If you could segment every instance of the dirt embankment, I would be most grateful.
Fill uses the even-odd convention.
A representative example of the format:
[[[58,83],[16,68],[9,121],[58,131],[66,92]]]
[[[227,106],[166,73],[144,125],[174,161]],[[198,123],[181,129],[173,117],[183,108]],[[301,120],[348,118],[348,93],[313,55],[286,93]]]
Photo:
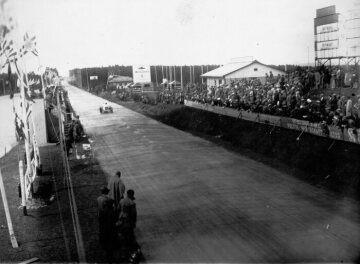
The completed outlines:
[[[248,156],[252,158],[278,168],[319,187],[331,189],[341,195],[350,196],[360,200],[360,185],[359,181],[360,173],[360,145],[319,137],[304,133],[299,137],[300,133],[297,131],[274,127],[273,126],[246,121],[184,106],[167,104],[149,105],[133,102],[124,102],[103,93],[103,97],[169,125],[207,139],[231,150]]]

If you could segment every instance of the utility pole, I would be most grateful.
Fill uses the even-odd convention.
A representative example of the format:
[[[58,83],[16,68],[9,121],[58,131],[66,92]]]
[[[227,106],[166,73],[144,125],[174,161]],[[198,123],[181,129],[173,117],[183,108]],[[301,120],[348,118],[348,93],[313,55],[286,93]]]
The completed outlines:
[[[87,81],[87,85],[88,91],[90,91],[89,84],[89,79],[88,72],[88,68],[86,68]]]
[[[163,65],[161,66],[162,72],[162,79],[164,79],[164,72]]]
[[[172,73],[171,66],[169,66],[169,75],[170,83],[172,80]]]
[[[309,61],[309,46],[307,46],[308,56],[308,71],[310,66]]]
[[[192,74],[191,65],[189,65],[190,81],[190,85],[192,82]]]
[[[203,65],[201,65],[201,75],[203,75]],[[201,82],[203,85],[203,78],[201,78]]]
[[[183,77],[182,68],[182,64],[180,67],[180,73],[181,85],[181,89],[183,92]]]
[[[155,74],[156,82],[156,88],[158,85],[158,81],[157,72],[156,65],[154,66],[155,70]]]

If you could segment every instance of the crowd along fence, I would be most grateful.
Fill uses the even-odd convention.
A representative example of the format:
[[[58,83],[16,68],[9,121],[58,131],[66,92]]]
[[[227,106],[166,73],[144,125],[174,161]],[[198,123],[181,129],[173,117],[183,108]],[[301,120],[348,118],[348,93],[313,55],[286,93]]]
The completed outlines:
[[[289,129],[297,130],[301,132],[329,138],[336,140],[340,140],[360,144],[360,129],[355,130],[351,128],[346,128],[342,129],[338,127],[334,126],[328,126],[328,133],[326,133],[320,123],[312,123],[308,121],[304,120],[300,120],[287,117],[276,116],[239,110],[231,108],[225,107],[221,107],[208,104],[203,104],[193,101],[185,100],[184,104],[187,106],[219,114],[241,119],[254,122],[262,123],[284,128]]]

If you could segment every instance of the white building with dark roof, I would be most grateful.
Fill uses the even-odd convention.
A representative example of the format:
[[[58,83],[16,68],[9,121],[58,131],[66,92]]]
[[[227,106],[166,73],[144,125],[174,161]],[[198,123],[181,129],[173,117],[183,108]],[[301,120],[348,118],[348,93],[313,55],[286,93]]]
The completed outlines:
[[[246,79],[257,78],[263,83],[265,83],[265,77],[267,73],[269,76],[271,71],[274,76],[281,75],[285,75],[285,72],[261,63],[256,60],[249,62],[232,62],[213,70],[201,75],[202,78],[206,79],[206,83],[208,87],[218,86],[226,84],[234,80]]]

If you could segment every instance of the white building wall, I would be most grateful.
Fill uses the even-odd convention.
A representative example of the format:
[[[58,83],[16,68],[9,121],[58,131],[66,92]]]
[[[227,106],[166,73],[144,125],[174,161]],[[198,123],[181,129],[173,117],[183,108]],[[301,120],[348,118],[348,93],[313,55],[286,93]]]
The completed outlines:
[[[285,72],[274,69],[265,65],[263,65],[259,63],[254,63],[233,73],[229,74],[225,76],[225,79],[230,79],[251,78],[256,78],[265,77],[266,73],[269,74],[271,70],[273,74],[275,76],[277,76],[278,74],[282,75],[286,73]]]
[[[226,79],[220,78],[212,78],[210,77],[206,79],[206,81],[207,87],[211,87],[215,86],[216,87],[220,85],[220,84],[224,84],[225,80]]]

